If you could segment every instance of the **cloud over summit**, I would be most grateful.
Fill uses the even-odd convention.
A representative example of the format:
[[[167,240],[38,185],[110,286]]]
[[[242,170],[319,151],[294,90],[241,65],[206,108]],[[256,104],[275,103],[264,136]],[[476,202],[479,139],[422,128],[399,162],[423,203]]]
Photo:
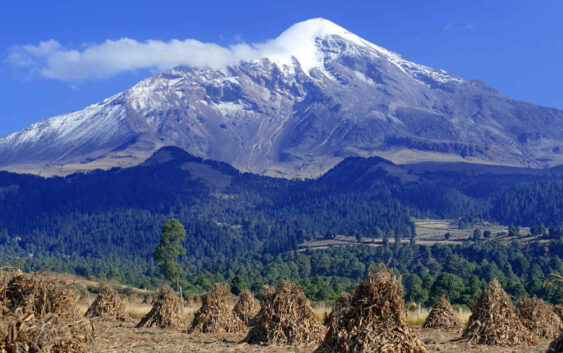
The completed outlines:
[[[348,31],[325,19],[313,19],[295,24],[276,38],[260,43],[248,44],[242,43],[225,47],[214,43],[206,43],[193,39],[163,41],[157,40],[150,40],[142,42],[128,38],[108,40],[98,44],[83,45],[80,49],[66,47],[54,39],[43,41],[36,45],[21,45],[10,48],[6,63],[26,71],[32,76],[38,75],[46,78],[71,81],[76,81],[109,77],[124,71],[143,69],[163,70],[179,65],[198,67],[220,68],[237,63],[242,60],[251,60],[266,57],[286,59],[290,56],[296,55],[304,67],[310,66],[316,59],[312,51],[315,37],[321,34],[334,33],[341,34]]]
[[[121,72],[142,69],[156,69],[160,70],[179,65],[188,65],[196,67],[205,67],[218,68],[255,57],[256,49],[246,44],[240,44],[227,47],[223,47],[213,43],[204,43],[193,39],[164,41],[152,40],[141,42],[127,38],[116,40],[107,40],[102,43],[86,46],[82,50],[66,48],[57,41],[53,39],[41,42],[37,45],[26,45],[11,47],[6,62],[11,65],[28,70],[32,74],[36,74],[47,78],[63,80],[74,80],[97,79],[112,76]]]

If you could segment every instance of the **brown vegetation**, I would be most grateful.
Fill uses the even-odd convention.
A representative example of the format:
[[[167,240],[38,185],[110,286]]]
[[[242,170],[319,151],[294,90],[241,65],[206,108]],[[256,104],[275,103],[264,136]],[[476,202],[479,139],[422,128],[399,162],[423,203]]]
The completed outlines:
[[[406,320],[407,315],[402,297],[403,289],[400,279],[393,275],[389,270],[380,269],[358,285],[352,294],[348,308],[343,312],[338,320],[333,320],[321,345],[316,349],[314,353],[358,353],[377,352],[386,353],[405,352],[414,353],[427,351],[426,347],[408,326]]]
[[[547,353],[563,353],[563,335],[562,333],[559,337],[552,342],[551,343],[548,348]]]
[[[154,301],[153,306],[149,313],[146,314],[137,325],[136,328],[147,327],[157,327],[162,328],[179,327],[185,324],[181,311],[179,298],[169,286],[165,285],[160,292]]]
[[[324,322],[326,326],[339,326],[343,323],[341,322],[343,313],[347,312],[350,308],[351,298],[351,293],[344,292],[335,302],[331,312],[326,318]]]
[[[517,313],[522,323],[534,334],[539,337],[550,339],[554,339],[559,336],[562,327],[562,323],[559,317],[553,309],[553,307],[542,300],[537,298],[524,298],[520,300],[516,306]]]
[[[502,288],[499,282],[495,278],[484,291],[478,301],[472,308],[472,314],[466,327],[463,332],[461,339],[476,344],[508,346],[523,345],[531,345],[536,344],[537,340],[536,336],[522,324],[509,297]]]
[[[143,298],[142,302],[140,303],[145,304],[154,304],[154,299],[153,295],[149,294],[146,294]]]
[[[202,305],[202,296],[198,295],[196,295],[194,296],[188,297],[185,302],[185,305],[189,307],[198,307]]]
[[[17,274],[0,291],[1,302],[0,307],[0,352],[9,352],[13,353],[28,352],[56,353],[63,352],[86,352],[94,337],[94,329],[90,322],[83,319],[78,315],[77,300],[77,295],[70,287],[52,280],[46,280],[42,274],[33,274],[29,275]]]
[[[260,305],[251,292],[247,290],[243,290],[240,294],[238,300],[233,309],[233,311],[237,317],[241,319],[248,326],[260,309]]]
[[[188,330],[189,333],[219,333],[223,332],[234,333],[246,330],[246,326],[233,312],[229,304],[231,295],[230,286],[224,283],[216,283],[208,294],[203,297],[203,301],[202,305],[195,315],[193,320]]]
[[[435,303],[435,304],[425,321],[423,325],[424,328],[435,328],[452,329],[456,329],[461,328],[461,323],[459,319],[453,310],[449,300],[445,294]]]
[[[85,317],[91,318],[112,320],[127,321],[129,318],[125,311],[125,305],[124,303],[114,289],[108,285],[107,285],[102,288],[94,301],[85,313]]]
[[[244,341],[251,344],[274,345],[305,345],[317,343],[321,341],[324,333],[324,328],[321,323],[317,320],[311,306],[300,287],[287,280],[283,280],[280,284],[274,294],[267,288],[262,291],[260,303],[261,307],[259,312],[253,321],[253,326]]]
[[[563,322],[563,304],[558,304],[554,306],[554,310],[555,312],[559,317],[562,322]]]

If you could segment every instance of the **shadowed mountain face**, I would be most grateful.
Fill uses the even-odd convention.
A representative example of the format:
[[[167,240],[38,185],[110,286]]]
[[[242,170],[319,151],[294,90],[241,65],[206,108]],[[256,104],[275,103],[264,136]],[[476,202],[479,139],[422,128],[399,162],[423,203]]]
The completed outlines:
[[[345,158],[352,156],[380,156],[397,163],[425,161],[468,161],[476,163],[537,167],[563,165],[563,112],[513,100],[477,81],[467,80],[405,60],[398,55],[368,42],[326,20],[317,19],[295,24],[276,40],[300,43],[284,52],[220,69],[202,69],[179,67],[146,79],[130,89],[80,111],[40,121],[21,131],[0,138],[0,169],[62,175],[79,170],[139,164],[162,146],[169,145],[177,146],[197,156],[226,162],[244,171],[284,177],[303,177],[318,176]]]

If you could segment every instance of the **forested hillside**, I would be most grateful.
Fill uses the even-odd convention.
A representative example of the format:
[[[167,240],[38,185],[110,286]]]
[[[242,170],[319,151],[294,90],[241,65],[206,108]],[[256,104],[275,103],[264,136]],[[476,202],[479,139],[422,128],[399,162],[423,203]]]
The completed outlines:
[[[256,289],[263,283],[272,283],[283,277],[293,277],[302,280],[309,294],[317,299],[331,299],[361,278],[378,262],[391,263],[404,274],[409,298],[424,301],[436,295],[435,281],[455,282],[461,295],[455,301],[466,304],[489,276],[501,276],[514,295],[525,293],[549,297],[553,295],[538,287],[538,280],[550,272],[562,272],[560,230],[563,220],[563,183],[560,170],[533,171],[513,168],[505,170],[478,168],[479,172],[456,166],[443,168],[415,165],[396,165],[379,158],[349,158],[318,179],[301,181],[272,178],[240,172],[226,164],[194,157],[177,148],[168,147],[161,150],[143,164],[135,167],[44,179],[36,176],[0,172],[0,257],[4,262],[25,259],[24,266],[35,269],[47,268],[101,278],[114,278],[136,285],[152,287],[162,279],[150,256],[159,239],[160,229],[167,218],[178,218],[185,226],[187,256],[182,258],[185,288],[195,291],[207,289],[213,280],[239,281],[238,286]],[[544,236],[548,243],[504,246],[494,240],[433,248],[416,245],[414,226],[409,217],[481,219],[524,226],[544,225],[551,230]],[[390,237],[415,238],[410,244],[370,248],[331,249],[297,254],[298,245],[306,240],[338,234],[358,234],[371,238],[376,232]]]

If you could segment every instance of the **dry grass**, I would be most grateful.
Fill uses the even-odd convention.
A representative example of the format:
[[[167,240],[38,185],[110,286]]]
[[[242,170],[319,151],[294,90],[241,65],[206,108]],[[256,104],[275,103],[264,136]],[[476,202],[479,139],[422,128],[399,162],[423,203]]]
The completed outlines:
[[[135,320],[139,320],[147,314],[151,310],[152,306],[151,304],[141,303],[125,303],[125,313]],[[187,322],[191,321],[198,310],[200,306],[196,304],[186,305],[185,304],[182,316],[184,316]],[[78,312],[83,316],[93,301],[91,298],[90,302],[84,302],[78,304]]]
[[[416,310],[409,310],[407,313],[407,324],[410,326],[422,326],[428,316],[430,311],[428,308],[419,307],[418,306]]]
[[[325,322],[332,311],[332,305],[329,304],[325,302],[318,302],[316,303],[312,303],[311,306],[313,311],[316,318],[319,322]]]
[[[418,306],[416,310],[409,310],[407,314],[407,321],[408,325],[414,327],[418,326],[422,326],[429,314],[431,309]],[[462,324],[462,327],[466,325],[472,312],[467,309],[459,308],[454,308],[454,312],[457,317]]]
[[[145,316],[150,310],[151,310],[152,306],[151,304],[142,304],[126,303],[124,309],[127,315],[133,319],[138,320]]]

